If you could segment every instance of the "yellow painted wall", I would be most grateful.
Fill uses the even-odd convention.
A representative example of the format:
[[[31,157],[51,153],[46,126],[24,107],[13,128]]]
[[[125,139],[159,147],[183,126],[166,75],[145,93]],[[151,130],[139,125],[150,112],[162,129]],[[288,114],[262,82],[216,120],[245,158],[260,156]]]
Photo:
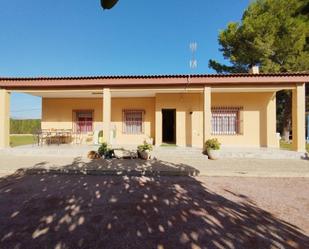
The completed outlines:
[[[47,98],[42,98],[42,129],[73,129],[72,119],[73,121],[73,110],[94,110],[94,127],[102,125],[103,113],[102,109],[103,109],[102,99],[92,98]]]
[[[111,141],[117,144],[141,144],[146,138],[150,137],[154,138],[155,130],[154,124],[155,114],[155,98],[112,98],[111,127],[111,129],[116,128],[116,138]],[[87,99],[83,98],[79,99],[75,98],[69,99],[43,98],[42,103],[42,129],[72,129],[73,126],[72,121],[73,119],[72,114],[72,110],[94,110],[94,128],[98,127],[101,131],[103,127],[103,103],[102,99],[97,99],[91,98]],[[138,135],[122,134],[122,109],[138,109],[145,110],[144,121],[144,134]]]
[[[112,130],[116,129],[115,136],[111,141],[115,144],[139,144],[149,137],[154,138],[157,145],[162,144],[162,109],[176,109],[176,145],[183,146],[203,147],[203,106],[204,104],[203,93],[174,94],[157,94],[156,97],[142,98],[112,98],[111,126]],[[276,100],[273,92],[266,93],[211,93],[211,102],[213,107],[244,107],[241,114],[243,122],[241,125],[242,129],[242,134],[238,135],[215,135],[223,145],[240,146],[260,146],[277,147],[278,143],[276,136],[276,121],[275,117],[276,109]],[[100,127],[102,130],[103,108],[103,103],[102,99],[49,99],[43,98],[42,103],[42,129],[48,129],[53,128],[72,129],[72,110],[94,110],[94,127]],[[123,120],[122,109],[141,109],[145,110],[144,123],[144,134],[138,135],[123,134],[122,130]]]
[[[192,94],[187,94],[156,94],[156,144],[158,145],[162,144],[162,109],[176,109],[176,144],[180,146],[187,146],[202,147],[203,143],[203,95],[198,93]]]
[[[154,139],[155,133],[155,126],[154,128],[155,120],[155,98],[149,97],[145,98],[112,98],[112,128],[116,126],[116,144],[141,144],[146,139],[150,137]],[[121,131],[123,131],[123,115],[122,111],[125,109],[136,109],[145,111],[144,118],[144,134],[137,135],[129,134],[125,134]]]
[[[223,145],[248,146],[262,146],[277,147],[278,145],[276,137],[276,100],[273,92],[268,92],[266,93],[212,93],[212,106],[215,107],[226,106],[243,107],[243,110],[241,114],[242,118],[241,129],[243,134],[237,135],[215,135]]]
[[[212,107],[244,107],[241,115],[243,122],[241,125],[242,129],[242,134],[238,135],[222,135],[210,136],[210,138],[217,137],[223,145],[240,146],[259,146],[278,147],[278,141],[276,138],[276,100],[274,96],[275,92],[269,92],[265,93],[211,93],[211,101]],[[203,147],[203,94],[157,94],[156,99],[156,145],[162,144],[162,109],[176,109],[176,144],[180,146],[184,146]]]

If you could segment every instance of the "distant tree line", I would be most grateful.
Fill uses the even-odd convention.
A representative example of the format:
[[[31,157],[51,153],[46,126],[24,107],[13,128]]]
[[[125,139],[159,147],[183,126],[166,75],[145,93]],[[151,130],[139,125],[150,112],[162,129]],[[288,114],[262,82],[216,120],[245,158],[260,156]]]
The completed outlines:
[[[35,132],[36,130],[40,129],[41,125],[41,120],[39,119],[24,119],[26,120],[11,119],[10,122],[10,133],[13,134],[31,134]]]

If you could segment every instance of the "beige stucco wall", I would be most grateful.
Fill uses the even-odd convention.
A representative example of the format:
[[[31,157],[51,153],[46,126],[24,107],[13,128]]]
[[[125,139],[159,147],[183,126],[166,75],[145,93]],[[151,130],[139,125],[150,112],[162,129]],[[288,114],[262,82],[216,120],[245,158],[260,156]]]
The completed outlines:
[[[112,98],[112,118],[111,116],[112,124],[112,128],[116,128],[116,134],[115,143],[120,144],[141,144],[145,139],[150,138],[154,138],[155,134],[155,98],[150,97],[144,98]],[[121,131],[123,131],[123,115],[122,111],[125,109],[136,109],[145,111],[144,116],[144,134],[135,135],[133,134],[125,134]]]
[[[243,107],[243,111],[241,111],[242,122],[241,125],[242,134],[238,135],[215,135],[223,145],[244,146],[261,146],[278,147],[278,141],[276,138],[276,101],[274,92],[258,93],[250,93],[212,93],[212,107],[221,106]]]
[[[94,127],[98,126],[102,126],[103,113],[102,109],[103,109],[102,99],[98,98],[53,98],[42,98],[42,129],[53,129],[51,128],[60,129],[73,129],[72,119],[73,121],[73,110],[94,110]]]
[[[110,140],[115,144],[139,144],[149,137],[154,138],[157,145],[162,144],[162,109],[176,109],[176,145],[183,146],[203,147],[203,121],[204,97],[203,93],[165,94],[156,94],[156,97],[138,98],[111,98],[111,129],[115,131],[115,137]],[[276,138],[276,101],[274,92],[269,92],[265,93],[211,93],[211,105],[219,107],[243,107],[241,114],[243,123],[241,125],[242,134],[238,135],[215,135],[223,145],[240,146],[259,146],[278,147],[278,141]],[[94,110],[94,128],[98,127],[102,130],[103,110],[103,98],[92,99],[49,99],[43,98],[42,103],[42,129],[48,129],[53,128],[72,129],[72,110]],[[123,120],[122,109],[141,109],[145,110],[144,123],[144,134],[138,135],[123,134],[122,130]]]
[[[198,93],[194,94],[156,94],[156,144],[158,145],[162,144],[162,109],[176,109],[176,144],[180,146],[188,146],[201,147],[203,144],[203,95]]]
[[[112,98],[111,104],[112,108],[111,113],[111,129],[116,128],[116,137],[111,139],[111,142],[118,144],[141,144],[146,138],[150,137],[154,138],[155,130],[154,124],[155,114],[155,98]],[[103,99],[101,98],[96,99],[92,98],[86,99],[79,99],[75,98],[69,99],[47,98],[42,98],[42,129],[72,129],[73,126],[72,122],[73,118],[73,110],[94,110],[94,129],[103,129]],[[138,135],[122,134],[122,109],[138,109],[145,110],[144,121],[144,134]]]
[[[278,147],[278,141],[276,137],[276,101],[274,92],[269,92],[265,93],[211,93],[211,103],[212,107],[243,107],[241,114],[243,123],[241,124],[242,134],[238,135],[222,135],[210,136],[210,138],[217,137],[223,145],[240,146],[251,146],[255,147],[259,146]],[[157,94],[156,99],[156,142],[159,146],[162,142],[162,109],[176,109],[176,144],[180,146],[184,146],[203,147],[203,141],[203,94]]]

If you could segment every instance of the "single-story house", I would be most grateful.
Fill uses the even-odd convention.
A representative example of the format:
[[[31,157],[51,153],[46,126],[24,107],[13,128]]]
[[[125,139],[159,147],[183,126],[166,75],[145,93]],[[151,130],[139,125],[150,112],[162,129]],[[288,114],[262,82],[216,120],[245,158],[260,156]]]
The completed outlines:
[[[173,143],[179,146],[203,147],[205,140],[215,137],[225,146],[275,147],[279,146],[276,128],[276,92],[284,89],[292,91],[292,125],[293,147],[295,151],[305,151],[305,83],[309,81],[309,73],[282,73],[274,74],[249,73],[241,74],[170,75],[112,76],[16,78],[0,78],[0,147],[9,147],[10,92],[20,92],[42,97],[42,129],[69,129],[83,133],[88,133],[103,129],[103,139],[110,144],[140,144],[146,139],[151,139],[156,146],[165,143]]]

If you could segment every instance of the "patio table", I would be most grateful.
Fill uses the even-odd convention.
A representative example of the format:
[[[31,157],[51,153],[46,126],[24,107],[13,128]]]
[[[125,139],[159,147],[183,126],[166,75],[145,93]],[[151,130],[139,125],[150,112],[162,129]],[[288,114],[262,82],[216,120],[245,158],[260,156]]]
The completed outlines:
[[[61,129],[53,130],[48,130],[42,129],[44,130],[40,130],[37,134],[37,138],[38,145],[43,145],[44,143],[44,142],[48,145],[55,143],[58,145],[60,145],[60,143],[66,143],[70,137],[71,139],[72,137],[72,130],[65,130]]]

